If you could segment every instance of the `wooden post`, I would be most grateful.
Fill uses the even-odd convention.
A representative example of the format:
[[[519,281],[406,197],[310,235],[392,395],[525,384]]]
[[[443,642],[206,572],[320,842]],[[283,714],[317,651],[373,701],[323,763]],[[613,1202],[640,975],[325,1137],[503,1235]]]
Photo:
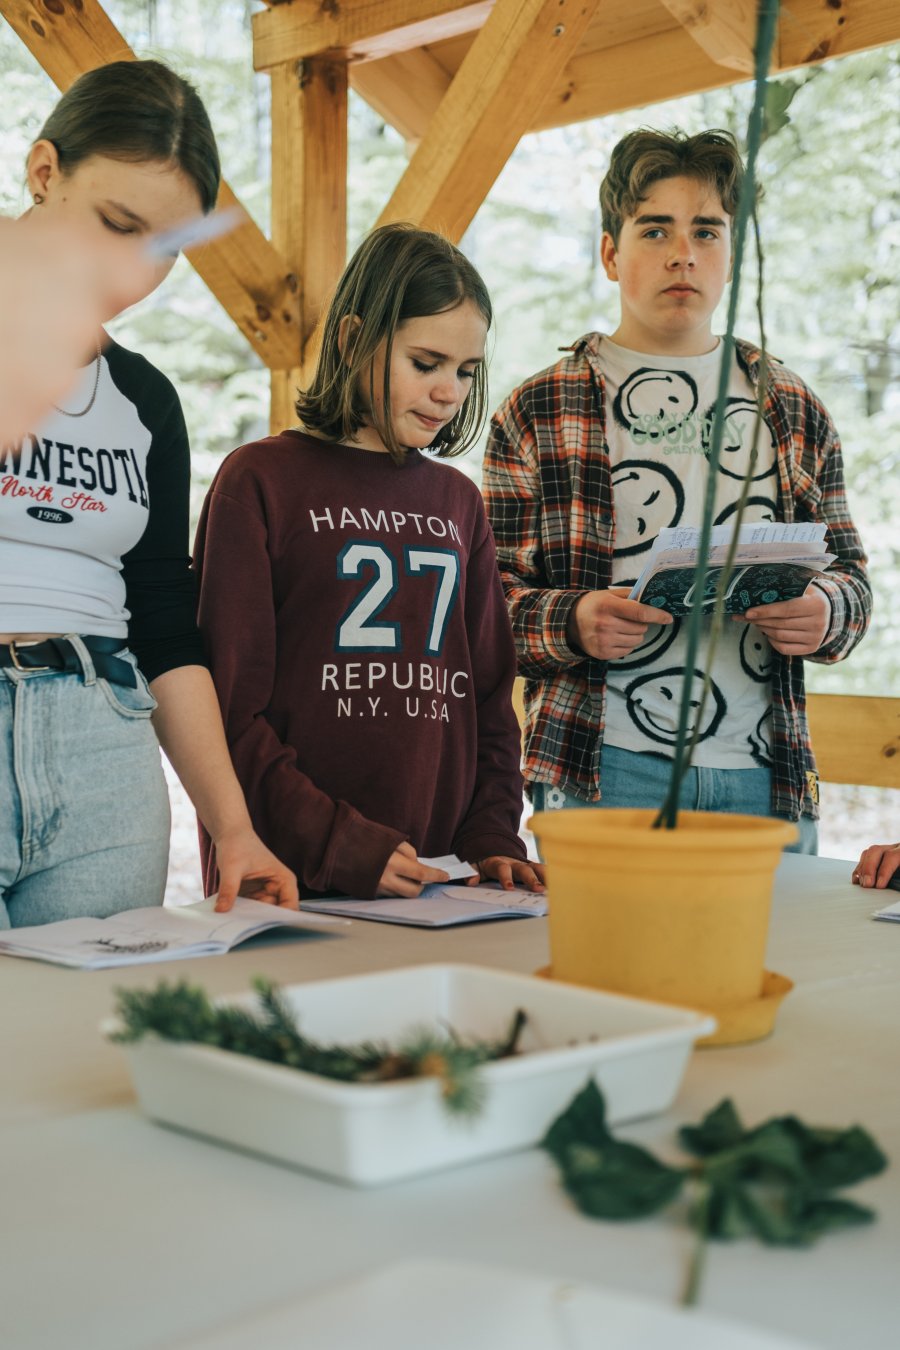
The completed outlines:
[[[299,288],[300,332],[295,364],[289,368],[272,370],[271,426],[274,433],[296,422],[294,407],[297,387],[311,376],[316,357],[312,339],[320,315],[342,271],[346,257],[347,112],[347,62],[342,58],[330,56],[287,62],[272,69],[272,243],[287,261]]]

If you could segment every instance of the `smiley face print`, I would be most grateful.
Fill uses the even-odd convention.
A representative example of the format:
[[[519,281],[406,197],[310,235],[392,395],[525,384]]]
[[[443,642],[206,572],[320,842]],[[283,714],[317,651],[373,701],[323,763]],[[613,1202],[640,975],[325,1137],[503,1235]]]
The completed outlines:
[[[655,624],[649,626],[645,637],[641,644],[626,656],[610,661],[610,668],[621,671],[641,668],[662,657],[675,640],[681,625],[681,620],[676,618],[671,625]]]
[[[675,747],[678,719],[686,672],[684,667],[673,667],[660,671],[651,672],[632,681],[625,690],[627,711],[632,722],[640,733],[658,744]],[[725,698],[716,683],[712,681],[703,714],[698,741],[704,741],[715,734],[727,710]],[[693,736],[700,710],[703,673],[695,670],[690,695],[690,713],[687,730],[688,736]]]
[[[773,743],[773,719],[770,707],[760,719],[754,731],[747,738],[751,755],[755,763],[763,767],[771,768],[774,762]]]
[[[684,508],[684,491],[675,473],[665,465],[630,458],[622,461],[612,469],[611,478],[615,504],[616,525],[614,559],[635,555],[649,550],[660,528],[679,524]]]
[[[777,505],[774,500],[764,496],[748,496],[744,517],[745,523],[756,522],[770,522],[774,523],[777,519]],[[724,522],[737,512],[738,502],[734,501],[728,504],[718,513],[714,520],[714,524],[718,525]]]
[[[719,463],[719,472],[731,478],[744,480],[752,446],[757,415],[757,406],[754,400],[730,396],[725,402],[725,411],[722,446]],[[759,432],[757,465],[750,481],[759,481],[775,474],[775,448],[771,430],[764,422]],[[715,405],[707,409],[703,418],[704,436],[704,450],[708,457],[711,447]]]
[[[613,415],[617,424],[631,434],[631,438],[639,443],[663,441],[667,432],[679,426],[696,412],[699,400],[696,382],[686,372],[649,368],[639,368],[630,375],[621,386],[613,402]]]
[[[742,632],[739,644],[739,655],[742,669],[755,683],[766,683],[771,679],[773,668],[773,652],[770,644],[762,632],[752,624],[747,624]]]

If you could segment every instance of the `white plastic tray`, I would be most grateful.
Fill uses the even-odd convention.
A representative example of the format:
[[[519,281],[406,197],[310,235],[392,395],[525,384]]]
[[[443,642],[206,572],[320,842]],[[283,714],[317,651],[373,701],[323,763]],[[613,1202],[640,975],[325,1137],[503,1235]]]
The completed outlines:
[[[178,1345],[177,1350],[343,1350],[512,1350],[814,1350],[808,1343],[695,1310],[686,1310],[634,1295],[535,1274],[446,1261],[411,1261],[388,1266],[356,1280],[346,1281]]]
[[[528,1013],[520,1055],[483,1066],[488,1102],[476,1119],[452,1117],[443,1105],[437,1080],[423,1079],[376,1084],[343,1083],[208,1047],[151,1040],[126,1047],[142,1111],[156,1120],[357,1185],[377,1184],[536,1144],[556,1116],[592,1074],[603,1089],[612,1123],[661,1112],[674,1100],[694,1040],[714,1030],[714,1019],[698,1013],[517,974],[460,965],[427,965],[292,986],[284,990],[305,1034],[330,1043],[384,1038],[395,1043],[416,1027],[451,1027],[461,1035],[501,1037],[517,1007]],[[228,1001],[248,1004],[251,996]]]

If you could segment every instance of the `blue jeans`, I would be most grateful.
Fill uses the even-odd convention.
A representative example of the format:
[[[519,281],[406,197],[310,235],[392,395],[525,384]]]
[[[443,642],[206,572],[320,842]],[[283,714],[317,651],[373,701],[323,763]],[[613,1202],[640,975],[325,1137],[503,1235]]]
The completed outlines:
[[[667,792],[672,762],[662,756],[625,750],[605,744],[601,753],[601,776],[602,800],[590,803],[560,789],[539,783],[531,784],[531,798],[535,811],[583,807],[660,807]],[[767,768],[756,767],[748,769],[690,768],[682,781],[679,796],[679,809],[746,814],[765,816],[771,815],[771,772]],[[804,817],[797,821],[799,840],[784,851],[817,854],[818,834],[816,821]]]
[[[83,916],[104,917],[117,911],[162,903],[166,880],[170,824],[169,805],[158,743],[149,718],[156,703],[140,672],[135,690],[97,678],[88,650],[75,638],[82,664],[82,673],[28,672],[0,668],[0,930]],[[118,654],[137,668],[130,652]]]

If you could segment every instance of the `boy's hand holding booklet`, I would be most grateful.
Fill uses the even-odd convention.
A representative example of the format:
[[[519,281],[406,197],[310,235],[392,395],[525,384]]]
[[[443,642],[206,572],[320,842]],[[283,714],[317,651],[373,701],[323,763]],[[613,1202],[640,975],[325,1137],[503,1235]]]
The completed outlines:
[[[826,526],[822,523],[749,523],[739,527],[737,548],[724,602],[725,613],[741,614],[750,608],[798,598],[817,574],[823,573],[836,556],[826,552],[825,537]],[[727,523],[713,528],[710,539],[709,562],[702,598],[695,593],[695,571],[699,555],[699,527],[662,527],[648,554],[647,561],[628,597],[680,617],[688,613],[699,603],[711,613],[719,580],[734,533],[733,526]]]
[[[24,927],[0,933],[0,954],[25,957],[83,969],[98,969],[226,953],[236,945],[260,933],[276,928],[305,928],[339,921],[318,915],[306,914],[238,897],[232,909],[223,915],[214,912],[215,895],[197,903],[177,908],[149,907],[123,911],[105,918],[75,918],[38,926]]]

